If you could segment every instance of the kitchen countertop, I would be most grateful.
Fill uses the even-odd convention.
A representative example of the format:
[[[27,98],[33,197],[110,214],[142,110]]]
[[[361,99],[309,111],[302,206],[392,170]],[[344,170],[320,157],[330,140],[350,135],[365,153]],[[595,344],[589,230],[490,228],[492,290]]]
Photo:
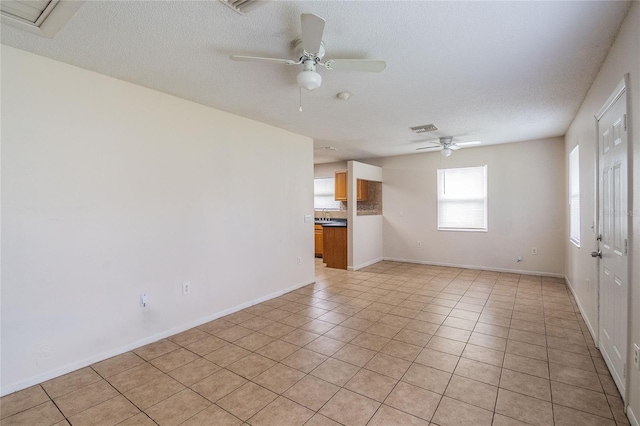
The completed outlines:
[[[347,219],[333,219],[328,221],[326,220],[318,220],[316,219],[314,223],[317,224],[321,225],[324,227],[347,227]]]

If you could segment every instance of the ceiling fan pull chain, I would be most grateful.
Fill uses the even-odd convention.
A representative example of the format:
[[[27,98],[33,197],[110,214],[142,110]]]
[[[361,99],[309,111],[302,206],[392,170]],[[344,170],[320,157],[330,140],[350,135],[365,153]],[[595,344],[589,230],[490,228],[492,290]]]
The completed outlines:
[[[299,87],[299,111],[301,112],[303,111],[302,106],[302,89],[303,88]]]

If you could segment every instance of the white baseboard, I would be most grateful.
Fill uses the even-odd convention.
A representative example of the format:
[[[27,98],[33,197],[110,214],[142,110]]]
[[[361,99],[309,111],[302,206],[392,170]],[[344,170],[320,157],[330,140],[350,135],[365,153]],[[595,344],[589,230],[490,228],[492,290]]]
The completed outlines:
[[[594,328],[582,305],[571,282],[568,277],[565,277],[565,280],[575,300],[580,312],[582,317],[585,322],[593,340],[598,347],[598,338]]]
[[[37,375],[25,380],[7,385],[3,385],[0,391],[0,396],[4,396],[71,372],[88,366],[101,361],[127,352],[148,344],[201,325],[211,321],[236,312],[246,308],[280,296],[315,282],[315,280],[300,283],[247,302],[242,303],[230,308],[215,313],[207,316],[136,341],[126,345],[106,351],[66,365],[60,368]]]
[[[635,415],[630,406],[627,406],[627,410],[626,413],[631,425],[632,426],[640,426],[638,419]]]
[[[490,267],[488,266],[466,265],[462,264],[444,263],[410,259],[392,258],[384,257],[383,260],[400,262],[421,264],[428,265],[459,268],[478,270],[483,270],[497,272],[512,273],[524,275],[532,275],[549,277],[560,278],[565,278],[564,274],[558,273],[553,273],[541,271],[535,271],[512,269]]]
[[[383,260],[383,258],[381,257],[371,261],[354,266],[348,266],[347,270],[348,269],[350,271],[356,271],[379,262]]]

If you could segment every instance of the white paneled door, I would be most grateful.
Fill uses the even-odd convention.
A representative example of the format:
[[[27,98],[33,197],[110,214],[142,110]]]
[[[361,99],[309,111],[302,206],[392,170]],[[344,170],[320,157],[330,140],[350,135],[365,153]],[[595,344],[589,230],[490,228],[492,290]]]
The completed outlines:
[[[591,253],[595,257],[600,255],[599,264],[599,348],[624,399],[625,393],[627,350],[628,308],[628,250],[627,155],[626,92],[623,84],[615,93],[599,115],[598,125],[599,175],[599,252]]]

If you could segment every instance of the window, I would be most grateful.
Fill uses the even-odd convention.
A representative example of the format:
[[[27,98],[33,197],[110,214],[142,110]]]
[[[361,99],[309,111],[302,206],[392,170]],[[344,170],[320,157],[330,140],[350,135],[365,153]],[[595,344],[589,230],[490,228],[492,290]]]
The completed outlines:
[[[487,231],[487,165],[478,167],[443,169],[438,169],[437,173],[438,195],[438,230],[479,231]]]
[[[570,218],[570,241],[578,247],[580,247],[580,239],[581,235],[580,228],[580,195],[579,172],[579,147],[577,146],[570,152],[569,165],[569,196]]]
[[[314,209],[340,210],[340,202],[335,200],[335,181],[333,177],[329,178],[322,178],[314,179]]]

